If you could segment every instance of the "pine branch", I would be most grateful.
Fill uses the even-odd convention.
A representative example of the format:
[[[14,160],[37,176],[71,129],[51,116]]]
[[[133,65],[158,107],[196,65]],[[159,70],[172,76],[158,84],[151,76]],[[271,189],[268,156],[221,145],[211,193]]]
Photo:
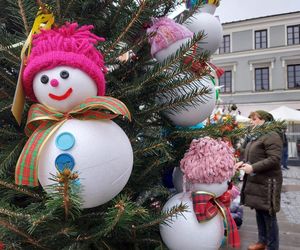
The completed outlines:
[[[9,85],[10,88],[15,89],[16,85],[16,82],[8,77],[6,73],[4,73],[1,69],[0,72],[0,78],[3,78],[5,83],[7,84],[5,85]]]
[[[0,128],[1,139],[17,139],[22,137],[23,135],[24,134],[14,131],[13,131],[6,129]],[[0,164],[0,169],[2,168],[1,165],[3,164]]]
[[[47,249],[47,248],[39,244],[37,240],[33,239],[31,236],[24,232],[16,226],[9,222],[4,220],[0,220],[0,226],[1,226],[8,229],[9,230],[26,239],[26,243],[27,242],[32,245],[38,248],[43,249]]]
[[[0,214],[15,218],[24,219],[28,220],[31,219],[31,215],[27,214],[24,214],[24,212],[20,213],[19,213],[12,211],[9,210],[4,208],[0,208]]]
[[[40,237],[38,241],[38,242],[42,242],[50,239],[53,238],[55,239],[56,236],[64,235],[68,235],[69,232],[73,232],[71,230],[71,228],[65,227],[67,228],[63,228],[59,231],[55,233],[51,233],[50,235],[45,235],[44,237]]]
[[[61,12],[61,7],[60,0],[56,0],[56,7],[57,15],[58,23],[61,23],[61,17],[62,19]]]
[[[41,200],[42,200],[42,197],[36,193],[30,192],[29,190],[22,188],[22,187],[15,184],[9,183],[2,180],[0,180],[0,185],[9,189],[14,190],[19,193],[22,193],[34,198]]]
[[[13,59],[6,57],[5,58],[6,60],[11,62],[16,65],[19,65],[20,61],[20,58],[10,51],[11,48],[12,50],[12,46],[6,46],[8,47],[0,45],[0,49],[1,53],[3,51],[10,55],[12,58]]]
[[[121,1],[119,4],[119,6],[116,14],[115,14],[110,26],[110,27],[114,27],[116,22],[118,19],[120,15],[120,14],[123,10],[125,2],[126,1],[122,0]]]
[[[115,47],[127,33],[137,20],[138,20],[146,5],[146,1],[141,1],[140,7],[139,8],[137,12],[134,16],[131,21],[120,34],[117,39],[115,39],[114,43],[107,49],[105,50],[104,54],[106,54],[110,52],[112,49],[113,51]]]
[[[117,95],[117,99],[121,99],[137,93],[141,91],[147,86],[148,89],[152,86],[157,84],[155,80],[156,79],[162,74],[166,71],[173,65],[182,61],[183,57],[187,56],[189,53],[192,47],[194,47],[203,37],[203,33],[199,33],[192,38],[192,40],[185,44],[180,47],[175,54],[171,56],[162,63],[157,63],[154,67],[150,72],[143,76],[140,80],[138,85],[131,86],[121,89]]]
[[[118,211],[116,215],[115,214],[115,218],[114,220],[108,228],[107,227],[104,233],[104,236],[108,235],[109,232],[113,231],[113,230],[119,221],[121,217],[124,213],[125,209],[125,205],[124,201],[120,200],[115,206],[116,209],[118,209]]]
[[[22,0],[18,0],[19,12],[22,18],[24,26],[26,33],[27,37],[29,35],[30,31],[30,30],[27,20],[24,7],[23,5],[23,1]]]
[[[145,169],[144,170],[142,174],[138,177],[136,181],[139,182],[145,178],[152,170],[153,168],[158,167],[162,163],[160,159],[158,160],[156,160],[150,165]]]
[[[7,172],[7,170],[11,165],[14,161],[15,162],[19,155],[22,149],[24,144],[25,138],[23,138],[18,142],[10,152],[11,153],[7,154],[5,158],[0,160],[2,161],[0,165],[0,175],[3,175],[4,172]]]
[[[65,10],[63,15],[62,16],[63,19],[68,13],[71,7],[74,2],[74,0],[69,0],[68,3],[68,4]]]
[[[139,113],[142,115],[151,114],[151,113],[160,112],[166,110],[171,113],[174,112],[178,112],[181,110],[185,110],[188,108],[186,107],[197,105],[197,102],[204,103],[206,102],[202,99],[204,99],[206,94],[207,96],[210,92],[207,87],[203,87],[201,90],[195,89],[189,93],[184,94],[180,96],[175,97],[169,101],[160,105],[155,106],[151,108],[143,110]]]
[[[1,108],[0,111],[0,113],[5,111],[11,108],[12,106],[12,104],[10,104],[6,106]]]
[[[81,211],[80,207],[81,201],[79,197],[80,192],[80,188],[75,182],[78,177],[79,176],[77,172],[73,172],[68,168],[67,164],[62,172],[61,170],[57,175],[54,175],[49,179],[55,182],[54,184],[48,186],[49,192],[48,196],[52,199],[48,199],[47,203],[47,207],[50,211],[54,211],[62,206],[64,209],[65,222],[68,220],[69,214],[74,219],[78,217]]]
[[[134,225],[132,225],[132,227],[134,231],[143,230],[147,228],[152,227],[156,225],[158,225],[162,223],[166,223],[170,221],[173,217],[177,217],[178,215],[179,214],[183,216],[183,212],[186,212],[188,208],[187,205],[181,203],[177,206],[172,207],[170,210],[164,213],[163,213],[161,217],[152,221],[151,222],[136,226]]]
[[[136,155],[140,154],[147,155],[152,154],[158,151],[159,150],[165,149],[166,147],[167,142],[164,142],[162,141],[158,143],[153,143],[147,146],[140,149],[134,151],[135,156]]]

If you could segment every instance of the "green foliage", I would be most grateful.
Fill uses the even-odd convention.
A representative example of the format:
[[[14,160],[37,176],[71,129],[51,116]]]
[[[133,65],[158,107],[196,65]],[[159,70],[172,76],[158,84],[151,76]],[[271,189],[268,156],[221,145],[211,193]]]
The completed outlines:
[[[93,24],[95,33],[107,40],[98,46],[105,56],[106,65],[109,71],[106,77],[108,95],[118,98],[126,104],[134,120],[130,123],[121,119],[115,120],[125,131],[130,139],[134,152],[134,165],[130,180],[120,195],[102,206],[81,210],[78,186],[72,180],[65,192],[61,192],[62,183],[58,181],[51,187],[48,194],[41,188],[20,187],[14,184],[14,171],[17,159],[27,139],[23,131],[30,102],[26,104],[22,127],[18,126],[10,111],[19,72],[21,48],[29,33],[38,9],[37,1],[29,0],[5,0],[0,3],[0,86],[0,238],[9,249],[165,249],[160,237],[158,227],[159,223],[171,223],[170,219],[181,214],[186,208],[184,203],[166,212],[161,212],[161,208],[170,195],[170,191],[162,186],[161,176],[165,169],[178,165],[192,139],[205,136],[218,137],[226,137],[234,141],[248,133],[262,132],[283,126],[276,123],[251,131],[247,128],[236,128],[230,131],[222,129],[227,124],[219,123],[196,130],[175,128],[161,113],[162,111],[177,112],[198,101],[204,101],[210,90],[201,87],[201,80],[208,72],[203,72],[197,75],[189,70],[191,65],[182,63],[184,58],[192,54],[192,47],[204,38],[202,33],[195,35],[189,43],[183,46],[172,56],[162,63],[158,63],[151,58],[146,28],[153,17],[162,17],[173,11],[181,1],[165,0],[115,0],[51,0],[45,1],[55,14],[57,24],[76,21],[80,24]],[[195,61],[206,61],[210,55],[198,52],[193,56]],[[130,50],[135,54],[127,61],[121,62],[118,57]],[[157,104],[156,97],[169,95],[169,102]],[[191,16],[201,4],[185,15],[182,21]],[[180,91],[184,94],[179,98],[176,91]],[[67,195],[70,202],[65,203]]]

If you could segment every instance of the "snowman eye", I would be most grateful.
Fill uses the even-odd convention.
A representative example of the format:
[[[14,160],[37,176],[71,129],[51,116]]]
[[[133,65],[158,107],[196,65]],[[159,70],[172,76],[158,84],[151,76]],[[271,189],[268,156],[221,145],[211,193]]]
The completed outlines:
[[[65,70],[61,71],[60,74],[61,78],[66,79],[69,77],[69,72]]]
[[[40,79],[40,80],[43,84],[47,84],[49,81],[49,77],[46,75],[42,75]]]

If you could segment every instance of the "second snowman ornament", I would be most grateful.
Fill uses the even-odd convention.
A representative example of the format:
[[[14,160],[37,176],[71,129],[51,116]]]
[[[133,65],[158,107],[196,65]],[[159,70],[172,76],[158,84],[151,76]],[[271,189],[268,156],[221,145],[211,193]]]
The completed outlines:
[[[233,148],[223,141],[207,137],[196,140],[193,140],[189,149],[181,161],[180,166],[183,173],[184,185],[188,183],[189,193],[185,191],[177,194],[168,200],[162,211],[168,211],[173,207],[184,203],[187,207],[187,211],[173,218],[167,224],[160,224],[160,233],[163,240],[169,249],[174,250],[179,250],[183,249],[194,250],[200,249],[207,250],[216,250],[220,248],[225,237],[228,245],[238,248],[240,245],[239,235],[234,221],[229,211],[230,199],[230,192],[228,192],[228,182],[234,174],[234,165]]]

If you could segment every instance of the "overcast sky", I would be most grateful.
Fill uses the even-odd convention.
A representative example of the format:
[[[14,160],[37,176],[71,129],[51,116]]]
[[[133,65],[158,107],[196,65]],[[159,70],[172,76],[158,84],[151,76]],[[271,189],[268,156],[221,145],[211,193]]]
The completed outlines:
[[[300,0],[221,0],[220,5],[216,10],[215,15],[218,15],[222,23],[234,21],[247,19],[251,18],[264,16],[284,13],[298,11],[300,11]],[[300,20],[300,14],[299,17]]]

